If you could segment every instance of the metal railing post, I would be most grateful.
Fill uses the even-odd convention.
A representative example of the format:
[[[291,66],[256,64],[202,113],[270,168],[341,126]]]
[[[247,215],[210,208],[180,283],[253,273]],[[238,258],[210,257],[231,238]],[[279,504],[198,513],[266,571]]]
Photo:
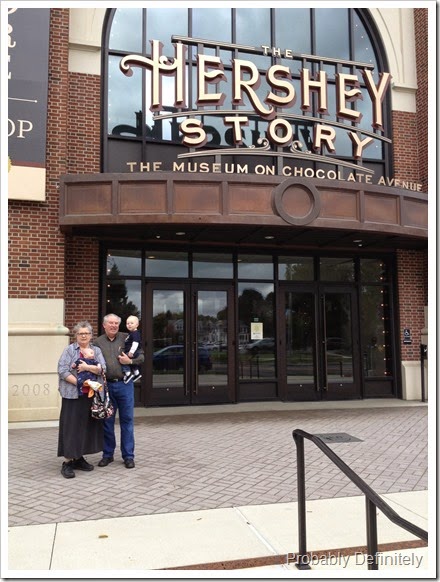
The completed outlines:
[[[294,435],[294,439],[297,447],[297,484],[298,506],[298,532],[299,550],[297,558],[296,567],[301,570],[310,569],[309,561],[309,557],[307,553],[306,530],[306,503],[305,480],[304,442],[304,438],[299,435]]]
[[[421,370],[421,401],[426,403],[425,386],[425,365],[424,365],[427,354],[427,345],[423,344],[420,344],[420,348]]]
[[[375,504],[366,497],[365,496],[366,504],[366,521],[367,543],[367,552],[368,570],[378,570],[377,551],[378,553],[377,528],[377,517]]]

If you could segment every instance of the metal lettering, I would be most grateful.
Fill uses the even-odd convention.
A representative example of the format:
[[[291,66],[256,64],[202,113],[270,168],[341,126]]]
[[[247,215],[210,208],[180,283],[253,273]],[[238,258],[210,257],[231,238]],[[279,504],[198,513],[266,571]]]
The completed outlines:
[[[175,46],[175,56],[173,62],[169,62],[167,58],[162,55],[163,44],[156,40],[152,40],[152,58],[145,57],[137,55],[128,55],[122,58],[119,64],[120,69],[126,76],[132,76],[132,66],[141,66],[152,71],[151,96],[151,111],[162,111],[162,91],[161,74],[170,75],[174,73],[176,79],[175,88],[175,106],[186,107],[185,100],[185,88],[186,84],[185,69],[185,65],[186,47],[180,43]]]
[[[318,151],[322,146],[326,147],[332,154],[335,150],[334,141],[336,137],[336,132],[334,128],[318,124],[314,126],[314,131],[313,148]]]
[[[373,127],[380,129],[383,129],[382,107],[381,106],[384,97],[391,80],[391,73],[380,73],[379,77],[380,77],[379,85],[376,86],[373,79],[371,71],[363,70],[361,73],[367,86],[368,91],[373,104]]]
[[[272,89],[284,91],[287,93],[284,97],[277,95],[272,92],[269,93],[265,100],[267,103],[271,103],[276,106],[289,107],[295,104],[296,98],[295,89],[292,83],[278,78],[278,76],[283,76],[287,79],[291,80],[292,76],[289,68],[281,65],[275,65],[270,67],[267,73],[267,81]]]
[[[206,144],[207,140],[207,135],[202,127],[202,123],[200,120],[192,119],[185,119],[180,125],[180,131],[184,134],[184,138],[181,142],[189,147],[201,147]]]
[[[223,64],[218,56],[198,55],[197,56],[198,69],[197,73],[197,105],[211,104],[222,105],[226,97],[225,93],[214,93],[210,94],[206,92],[206,83],[218,84],[222,80],[227,80],[223,72],[224,70]],[[217,68],[217,70],[208,72],[205,70],[208,66]]]
[[[241,126],[248,126],[249,122],[248,117],[242,116],[228,116],[224,118],[224,124],[232,124],[233,128],[233,139],[236,144],[242,144],[242,135]]]
[[[319,71],[317,75],[318,80],[310,80],[310,71],[307,69],[301,69],[301,92],[302,102],[301,109],[304,111],[311,111],[310,91],[316,91],[318,94],[318,111],[323,114],[328,113],[328,106],[327,101],[328,97],[327,88],[327,73],[324,71]]]
[[[272,118],[275,114],[274,108],[265,109],[254,90],[253,87],[258,88],[261,81],[258,70],[255,64],[250,61],[246,61],[241,59],[235,59],[234,63],[233,78],[233,102],[235,105],[239,105],[243,104],[242,93],[245,92],[248,96],[255,110],[262,116],[268,119]],[[244,72],[250,74],[250,78],[248,80],[244,80],[243,75]]]
[[[373,142],[373,138],[368,136],[365,139],[361,140],[358,135],[354,132],[349,131],[348,134],[353,143],[353,156],[355,159],[359,159],[362,157],[363,149],[369,145]]]
[[[346,102],[352,102],[358,99],[362,99],[362,94],[359,85],[359,80],[356,75],[342,74],[336,74],[336,94],[337,116],[357,122],[360,122],[362,115],[360,112],[346,107]],[[354,87],[354,89],[346,90],[346,85],[350,85]]]

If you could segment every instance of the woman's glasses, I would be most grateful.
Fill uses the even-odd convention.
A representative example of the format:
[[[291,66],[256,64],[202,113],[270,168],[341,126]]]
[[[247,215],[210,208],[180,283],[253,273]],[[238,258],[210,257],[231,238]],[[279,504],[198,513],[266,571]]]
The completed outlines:
[[[87,336],[92,334],[89,332],[80,332],[76,334],[79,336]]]

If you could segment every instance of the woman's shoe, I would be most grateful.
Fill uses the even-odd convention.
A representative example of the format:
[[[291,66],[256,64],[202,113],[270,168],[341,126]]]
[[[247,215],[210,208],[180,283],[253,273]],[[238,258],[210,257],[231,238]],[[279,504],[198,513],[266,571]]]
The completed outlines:
[[[75,473],[73,469],[73,461],[69,461],[67,462],[63,462],[61,470],[61,474],[66,478],[73,478],[75,477]]]
[[[86,461],[84,457],[82,456],[81,458],[73,460],[72,465],[73,469],[77,469],[85,471],[92,471],[94,468],[94,466]]]

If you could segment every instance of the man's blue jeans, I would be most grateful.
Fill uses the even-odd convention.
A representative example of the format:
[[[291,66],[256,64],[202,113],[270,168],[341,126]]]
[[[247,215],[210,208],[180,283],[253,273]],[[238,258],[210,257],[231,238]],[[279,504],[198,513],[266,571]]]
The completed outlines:
[[[108,382],[108,385],[110,398],[115,408],[115,414],[104,421],[104,440],[103,457],[113,457],[116,446],[115,427],[115,417],[118,410],[119,418],[121,438],[121,453],[123,459],[134,459],[134,386],[133,381],[125,384],[122,380],[117,382]]]

